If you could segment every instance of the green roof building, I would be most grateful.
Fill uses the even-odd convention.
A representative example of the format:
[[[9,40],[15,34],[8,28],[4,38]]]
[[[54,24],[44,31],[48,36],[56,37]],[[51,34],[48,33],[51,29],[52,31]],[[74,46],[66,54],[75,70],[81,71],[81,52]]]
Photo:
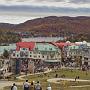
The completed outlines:
[[[55,46],[51,44],[47,43],[36,43],[36,45],[35,49],[39,50],[37,51],[46,52],[58,52],[58,48]]]

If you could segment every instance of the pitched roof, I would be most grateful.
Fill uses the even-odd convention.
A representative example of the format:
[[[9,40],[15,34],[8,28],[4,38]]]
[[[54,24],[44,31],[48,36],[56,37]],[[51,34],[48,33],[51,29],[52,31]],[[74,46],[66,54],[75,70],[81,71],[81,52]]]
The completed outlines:
[[[36,49],[37,47],[39,51],[57,51],[57,47],[49,43],[36,43]]]
[[[29,50],[33,50],[33,49],[35,46],[35,42],[19,42],[15,45],[17,46],[16,50],[19,51],[21,47],[22,48],[29,48]]]
[[[68,45],[68,44],[64,42],[56,43],[53,42],[52,44],[60,48],[64,48],[63,47]]]

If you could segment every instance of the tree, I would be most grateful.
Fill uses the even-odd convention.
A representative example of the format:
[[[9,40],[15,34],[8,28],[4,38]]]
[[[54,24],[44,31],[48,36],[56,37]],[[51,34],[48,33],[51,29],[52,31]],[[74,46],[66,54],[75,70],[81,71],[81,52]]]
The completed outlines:
[[[4,58],[9,58],[9,52],[6,50],[4,50],[3,55]]]

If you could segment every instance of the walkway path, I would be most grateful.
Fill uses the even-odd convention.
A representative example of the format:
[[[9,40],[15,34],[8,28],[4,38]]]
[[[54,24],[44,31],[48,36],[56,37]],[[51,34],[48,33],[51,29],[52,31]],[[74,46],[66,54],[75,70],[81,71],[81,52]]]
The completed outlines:
[[[2,89],[7,86],[12,86],[13,83],[16,83],[16,85],[23,85],[23,83],[21,82],[7,81],[0,81],[0,90],[4,90]]]
[[[46,81],[53,83],[58,83],[56,84],[61,83],[58,81],[62,80],[61,81],[63,80],[68,81],[75,81],[75,79],[63,78],[52,78],[54,79],[49,79]],[[90,80],[77,79],[76,81],[83,82],[90,82]]]
[[[69,87],[77,88],[86,87],[90,87],[90,85],[82,85],[80,86],[71,86]]]
[[[52,79],[48,79],[47,81],[51,83],[55,83],[60,84],[60,82],[58,81],[62,80],[71,81],[75,81],[75,79],[63,78],[54,78]],[[90,87],[90,85],[81,85],[79,86],[68,86],[70,87],[77,88],[86,87]],[[87,80],[77,79],[77,81],[82,82],[90,82],[90,80]]]
[[[13,82],[9,81],[0,81],[0,90],[3,90],[3,87],[12,85]]]
[[[28,76],[32,75],[36,75],[46,73],[48,73],[52,71],[50,68],[50,70],[48,69],[47,71],[38,73],[28,74],[27,75]],[[26,77],[26,75],[20,75],[22,76],[16,77],[16,78],[20,80],[26,80],[22,77]]]

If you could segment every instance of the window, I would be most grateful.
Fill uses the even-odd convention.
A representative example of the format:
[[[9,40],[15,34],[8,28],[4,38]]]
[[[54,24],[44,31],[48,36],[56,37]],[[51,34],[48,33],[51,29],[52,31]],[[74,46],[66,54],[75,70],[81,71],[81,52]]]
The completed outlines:
[[[39,58],[41,57],[39,56],[38,56]]]
[[[22,50],[20,53],[21,58],[22,57],[24,56],[24,52]]]
[[[29,56],[32,57],[32,55]]]
[[[19,57],[19,55],[16,56]]]
[[[13,56],[15,56],[15,53],[13,53]]]
[[[49,48],[49,50],[52,50],[52,48]]]
[[[31,54],[32,54],[31,50],[30,53]]]
[[[44,58],[44,56],[41,57]]]

